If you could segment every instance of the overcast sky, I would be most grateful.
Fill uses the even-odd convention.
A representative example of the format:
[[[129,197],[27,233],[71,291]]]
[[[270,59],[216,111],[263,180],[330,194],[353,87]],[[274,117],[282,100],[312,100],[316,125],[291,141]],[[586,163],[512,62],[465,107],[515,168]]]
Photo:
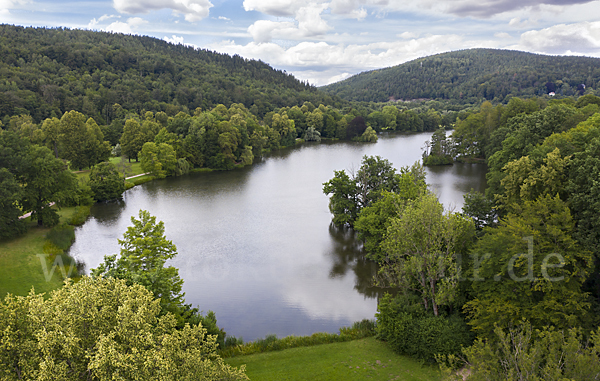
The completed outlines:
[[[298,78],[316,85],[324,85],[363,71],[392,66],[420,57],[443,52],[478,47],[513,49],[546,54],[600,56],[600,0],[374,0],[308,0],[304,1],[272,0],[96,0],[79,1],[59,0],[0,0],[0,22],[26,26],[64,27],[147,35],[173,42],[261,60],[275,67],[292,73]]]

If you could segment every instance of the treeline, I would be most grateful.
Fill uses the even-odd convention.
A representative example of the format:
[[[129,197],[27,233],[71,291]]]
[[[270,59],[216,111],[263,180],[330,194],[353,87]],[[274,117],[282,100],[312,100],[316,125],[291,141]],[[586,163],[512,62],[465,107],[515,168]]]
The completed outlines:
[[[433,130],[449,119],[432,109],[416,111],[387,106],[380,111],[363,107],[339,109],[305,102],[302,106],[284,107],[269,112],[261,120],[242,104],[220,105],[208,110],[196,109],[192,115],[182,111],[173,116],[161,111],[136,114],[118,104],[112,105],[114,116],[111,125],[98,125],[95,119],[73,110],[64,113],[60,118],[52,117],[38,123],[29,115],[17,115],[7,118],[7,125],[0,125],[0,166],[4,187],[0,199],[3,206],[0,218],[0,237],[16,236],[24,231],[26,224],[17,217],[29,211],[40,225],[53,226],[59,220],[55,210],[46,206],[52,203],[63,205],[84,205],[92,202],[120,198],[125,188],[122,176],[115,166],[107,162],[111,155],[141,162],[142,170],[157,178],[182,175],[195,168],[209,168],[219,170],[230,170],[238,166],[248,165],[266,152],[295,144],[299,141],[319,141],[323,138],[375,142],[379,131],[422,131]],[[75,180],[70,171],[92,168],[89,183]]]
[[[331,105],[338,103],[330,95],[317,91],[314,86],[298,80],[286,72],[274,69],[265,63],[181,45],[175,45],[154,38],[81,30],[34,28],[0,25],[0,118],[6,123],[6,118],[14,115],[29,114],[36,123],[50,117],[59,117],[68,111],[75,110],[94,118],[100,124],[110,124],[115,117],[113,106],[116,102],[126,109],[139,113],[143,111],[164,112],[171,116],[180,111],[211,108],[219,104],[229,106],[234,103],[241,103],[259,117],[276,108],[292,105],[300,105],[307,101]]]
[[[467,193],[462,212],[447,212],[427,187],[423,168],[418,164],[396,171],[387,160],[377,157],[365,157],[359,170],[352,175],[340,170],[324,186],[324,192],[331,195],[330,207],[335,225],[352,227],[363,241],[366,256],[381,265],[375,283],[398,291],[395,296],[388,295],[379,301],[377,334],[399,352],[425,359],[437,359],[448,371],[449,378],[462,379],[451,368],[469,367],[473,380],[597,379],[600,375],[600,219],[598,180],[600,176],[600,98],[589,95],[573,100],[552,101],[512,99],[507,106],[484,105],[480,111],[458,122],[451,139],[470,149],[464,151],[486,158],[489,166],[486,194],[474,192]]]
[[[496,103],[506,102],[512,97],[530,97],[553,93],[560,96],[569,96],[597,91],[600,85],[600,62],[599,58],[579,57],[565,57],[547,56],[516,51],[485,49],[470,49],[420,58],[394,67],[361,73],[345,80],[319,89],[347,100],[386,102],[390,100],[409,100],[424,99],[451,100],[459,104],[475,103],[482,98]]]

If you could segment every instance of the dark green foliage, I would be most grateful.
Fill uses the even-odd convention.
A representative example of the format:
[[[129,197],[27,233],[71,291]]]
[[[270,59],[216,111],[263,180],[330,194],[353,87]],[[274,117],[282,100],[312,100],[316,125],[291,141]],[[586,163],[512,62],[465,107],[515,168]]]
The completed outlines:
[[[69,225],[61,225],[53,227],[47,234],[45,239],[49,240],[54,246],[64,251],[68,249],[72,244],[75,240],[74,227]]]
[[[576,87],[584,83],[587,89],[596,89],[600,80],[600,60],[596,58],[547,56],[516,51],[485,49],[471,49],[435,55],[418,59],[393,67],[365,72],[336,83],[320,88],[348,100],[386,102],[392,99],[410,100],[425,99],[451,100],[462,103],[473,103],[481,99],[497,102],[504,102],[507,98],[516,96],[523,97],[541,96],[548,93],[546,83],[551,82],[556,84],[556,94],[567,96],[579,94]]]
[[[27,228],[24,219],[18,219],[22,214],[21,209],[18,207],[17,202],[20,198],[21,189],[13,175],[5,168],[0,168],[0,239],[12,237],[16,236],[25,232]]]
[[[595,380],[600,378],[600,330],[596,330],[587,341],[579,329],[557,330],[551,327],[533,331],[531,325],[526,322],[507,330],[496,328],[494,339],[487,341],[479,339],[471,348],[466,348],[463,352],[465,361],[457,361],[456,357],[451,357],[456,367],[466,366],[470,369],[471,373],[468,379],[475,381],[509,381],[532,380]],[[455,375],[447,380],[462,380],[461,376]]]
[[[472,190],[470,192],[464,195],[464,204],[462,209],[464,214],[472,218],[475,224],[476,230],[481,231],[485,226],[494,227],[497,220],[497,214],[495,210],[495,206],[494,201],[486,197],[483,193]]]
[[[90,186],[94,195],[94,199],[96,202],[123,198],[122,194],[125,190],[125,186],[123,176],[118,171],[115,165],[109,162],[104,162],[98,164],[92,168],[90,175]]]
[[[0,29],[0,51],[2,76],[6,85],[0,86],[0,118],[9,117],[16,113],[28,113],[37,123],[51,116],[60,116],[67,111],[75,110],[95,119],[100,125],[110,125],[112,131],[105,136],[113,144],[120,128],[113,120],[123,118],[123,110],[140,110],[161,111],[172,117],[182,110],[208,109],[219,104],[241,103],[255,110],[255,114],[262,116],[276,107],[299,105],[308,100],[318,103],[333,104],[334,98],[280,70],[276,70],[261,61],[251,60],[181,45],[174,45],[155,38],[82,30],[30,28],[2,25]],[[173,132],[184,133],[185,125],[176,125]]]
[[[443,316],[435,316],[426,312],[420,303],[407,297],[400,296],[396,297],[387,294],[379,301],[377,317],[377,338],[387,342],[396,352],[427,360],[433,360],[436,355],[442,355],[459,354],[462,348],[468,346],[473,342],[474,336],[463,319],[457,315]]]

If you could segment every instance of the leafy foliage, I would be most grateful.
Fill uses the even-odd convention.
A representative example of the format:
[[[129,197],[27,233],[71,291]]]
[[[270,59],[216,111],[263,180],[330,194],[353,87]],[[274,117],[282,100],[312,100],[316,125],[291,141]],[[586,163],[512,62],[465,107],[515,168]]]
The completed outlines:
[[[392,99],[402,100],[429,99],[447,99],[465,103],[472,103],[480,99],[501,102],[510,97],[527,97],[538,96],[550,93],[546,84],[552,83],[557,94],[568,96],[578,93],[577,87],[584,83],[587,89],[596,89],[600,80],[600,70],[597,58],[547,56],[516,51],[485,49],[470,49],[420,58],[394,67],[364,72],[337,83],[322,87],[323,90],[348,100],[386,102]]]
[[[377,323],[377,338],[387,342],[396,352],[427,360],[432,360],[438,355],[444,355],[459,354],[462,347],[470,345],[473,341],[473,336],[464,320],[455,315],[447,316],[434,316],[430,313],[426,312],[422,305],[405,297],[393,297],[388,293],[378,302]]]
[[[85,277],[75,284],[67,282],[64,287],[54,292],[46,299],[41,295],[33,293],[26,297],[15,297],[8,295],[0,305],[0,374],[3,380],[112,380],[116,377],[123,380],[155,379],[170,380],[200,380],[223,379],[242,380],[247,379],[243,370],[228,367],[216,353],[216,338],[206,334],[206,330],[200,325],[193,326],[187,325],[181,330],[175,329],[176,321],[172,315],[160,315],[160,304],[149,291],[139,285],[127,286],[124,280],[108,279],[93,279]]]
[[[122,198],[122,194],[125,190],[124,178],[119,172],[114,164],[108,162],[104,162],[96,165],[90,173],[90,186],[96,201],[103,201],[107,200],[120,199]]]

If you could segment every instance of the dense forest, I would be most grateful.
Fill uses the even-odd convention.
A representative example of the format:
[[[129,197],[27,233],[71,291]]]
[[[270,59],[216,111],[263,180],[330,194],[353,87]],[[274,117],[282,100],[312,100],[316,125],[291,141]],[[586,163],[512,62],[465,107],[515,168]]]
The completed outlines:
[[[365,156],[357,172],[336,171],[322,189],[329,197],[334,226],[353,230],[364,245],[365,259],[380,264],[374,284],[394,291],[378,300],[376,336],[398,352],[428,361],[438,361],[452,380],[460,367],[470,368],[470,380],[598,379],[600,372],[600,219],[600,97],[594,96],[600,76],[597,59],[550,57],[508,51],[472,50],[429,57],[395,68],[367,73],[326,89],[338,93],[331,96],[263,63],[171,44],[153,38],[64,29],[40,29],[0,26],[0,243],[22,236],[36,224],[48,228],[49,251],[71,246],[73,226],[62,225],[55,206],[85,209],[95,202],[118,199],[129,185],[123,170],[108,160],[139,161],[141,169],[153,178],[184,175],[195,168],[229,170],[246,165],[270,150],[323,139],[375,142],[381,132],[435,131],[424,152],[424,165],[448,164],[456,160],[488,163],[487,193],[467,193],[463,212],[448,212],[428,187],[422,163],[396,170],[385,158]],[[121,253],[106,257],[97,270],[49,295],[9,296],[0,304],[0,374],[2,379],[74,379],[150,378],[160,374],[163,379],[245,379],[244,370],[226,367],[216,350],[239,344],[218,327],[213,313],[205,315],[185,302],[178,270],[166,263],[177,254],[175,245],[164,236],[164,224],[142,210],[119,242]],[[362,103],[338,101],[352,90],[360,100],[435,98],[442,99],[410,103]],[[343,85],[368,80],[365,92]],[[89,176],[77,177],[74,172],[89,168]],[[534,96],[555,91],[556,98]],[[31,222],[19,217],[31,211]]]
[[[475,103],[482,98],[496,103],[507,102],[510,97],[530,97],[553,93],[564,96],[581,95],[587,92],[598,90],[600,85],[600,59],[584,57],[562,57],[548,56],[516,51],[485,49],[472,49],[440,54],[418,59],[393,67],[365,72],[319,89],[337,95],[347,100],[385,102],[392,100],[403,100],[426,99],[449,100],[459,103]]]
[[[241,103],[258,115],[263,115],[276,107],[300,105],[306,101],[315,103],[334,104],[332,97],[282,71],[274,69],[265,63],[181,45],[174,45],[155,38],[80,30],[34,28],[0,25],[0,119],[15,114],[29,114],[37,122],[49,117],[60,117],[65,111],[76,110],[94,118],[100,124],[110,124],[114,118],[113,105],[118,103],[125,109],[139,112],[143,110],[156,112],[162,111],[174,116],[178,111],[194,110],[199,107],[206,109],[221,104]]]
[[[600,376],[600,248],[600,198],[598,184],[600,176],[600,97],[586,95],[576,99],[512,98],[507,105],[484,102],[479,111],[457,121],[455,130],[449,138],[441,128],[433,134],[428,155],[442,159],[486,161],[489,167],[486,193],[472,192],[466,194],[462,212],[447,211],[427,186],[421,163],[396,170],[385,158],[365,156],[360,168],[356,172],[336,171],[334,177],[324,184],[323,192],[329,195],[333,224],[352,228],[363,242],[366,256],[380,264],[375,284],[398,291],[378,301],[377,334],[399,352],[424,359],[436,359],[448,372],[448,379],[463,380],[452,368],[468,367],[471,374],[468,380],[595,380]]]

